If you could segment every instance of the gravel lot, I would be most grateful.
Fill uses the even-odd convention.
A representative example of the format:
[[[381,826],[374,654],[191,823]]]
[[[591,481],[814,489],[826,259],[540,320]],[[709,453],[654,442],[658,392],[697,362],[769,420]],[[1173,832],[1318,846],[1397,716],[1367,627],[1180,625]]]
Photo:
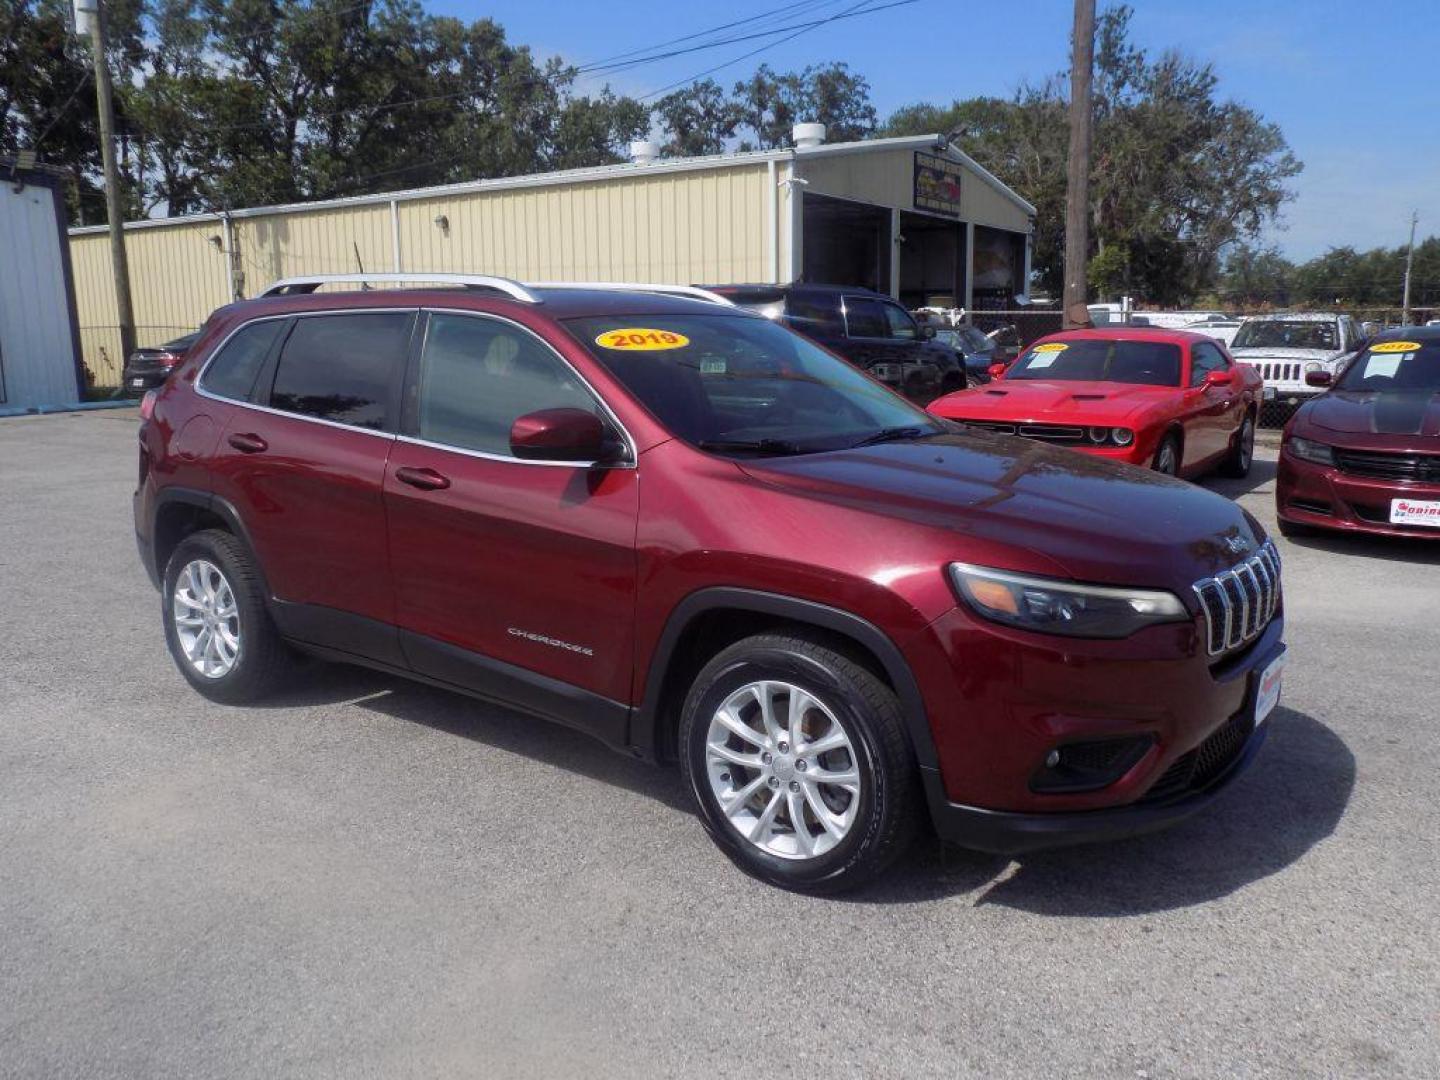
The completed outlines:
[[[0,421],[0,1074],[19,1076],[767,1076],[1440,1076],[1440,876],[1436,665],[1440,658],[1440,545],[1279,541],[1287,560],[1291,663],[1267,752],[1215,811],[1158,837],[1007,861],[925,843],[878,890],[833,901],[795,897],[745,879],[705,839],[674,773],[634,763],[568,731],[362,670],[318,665],[291,695],[248,710],[211,705],[188,690],[164,651],[155,595],[136,559],[130,515],[135,419],[129,411]],[[1274,446],[1262,447],[1250,482],[1213,482],[1272,523]]]

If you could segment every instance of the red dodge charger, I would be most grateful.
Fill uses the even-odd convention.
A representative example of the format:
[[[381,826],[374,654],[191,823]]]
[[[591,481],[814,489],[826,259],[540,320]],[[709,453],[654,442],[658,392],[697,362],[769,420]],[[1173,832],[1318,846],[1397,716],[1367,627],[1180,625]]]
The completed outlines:
[[[1218,467],[1231,476],[1249,474],[1263,381],[1251,367],[1236,364],[1218,341],[1197,333],[1151,329],[1107,329],[1066,332],[1045,337],[1031,346],[989,385],[940,397],[929,406],[934,414],[972,426],[1036,439],[1181,476],[1194,476]]]

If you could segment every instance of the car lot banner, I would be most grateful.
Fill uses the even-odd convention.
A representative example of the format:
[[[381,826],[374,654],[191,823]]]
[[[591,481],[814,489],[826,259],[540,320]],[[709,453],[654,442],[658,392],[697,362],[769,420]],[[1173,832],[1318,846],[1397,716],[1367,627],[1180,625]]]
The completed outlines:
[[[934,155],[916,152],[914,164],[914,204],[916,208],[955,217],[960,217],[962,167],[958,164]]]

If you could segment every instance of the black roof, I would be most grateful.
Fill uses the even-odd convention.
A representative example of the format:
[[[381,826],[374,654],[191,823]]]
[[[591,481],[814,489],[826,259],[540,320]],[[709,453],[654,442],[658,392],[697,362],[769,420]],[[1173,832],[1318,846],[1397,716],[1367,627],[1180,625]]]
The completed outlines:
[[[805,293],[831,295],[856,295],[871,296],[883,299],[892,299],[887,295],[864,287],[847,285],[795,282],[787,284],[757,283],[741,283],[700,286],[728,298],[754,302],[780,298],[797,293]]]
[[[1414,340],[1424,342],[1440,339],[1440,326],[1409,326],[1388,329],[1381,332],[1371,339],[1371,343],[1395,340]]]

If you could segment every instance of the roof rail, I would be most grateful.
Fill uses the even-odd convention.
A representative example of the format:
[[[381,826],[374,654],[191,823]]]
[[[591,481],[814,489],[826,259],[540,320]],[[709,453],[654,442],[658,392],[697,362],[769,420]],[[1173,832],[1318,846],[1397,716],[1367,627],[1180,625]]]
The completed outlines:
[[[512,279],[498,276],[449,273],[418,273],[379,272],[371,273],[312,275],[287,278],[274,282],[258,295],[262,297],[271,297],[312,293],[324,284],[348,284],[364,286],[370,283],[401,284],[441,284],[459,286],[469,289],[497,291],[521,302],[536,304],[543,303],[541,299],[527,287]]]
[[[526,287],[535,289],[621,291],[650,292],[688,297],[726,306],[736,306],[729,299],[710,290],[691,285],[682,285],[624,282],[527,282]]]

